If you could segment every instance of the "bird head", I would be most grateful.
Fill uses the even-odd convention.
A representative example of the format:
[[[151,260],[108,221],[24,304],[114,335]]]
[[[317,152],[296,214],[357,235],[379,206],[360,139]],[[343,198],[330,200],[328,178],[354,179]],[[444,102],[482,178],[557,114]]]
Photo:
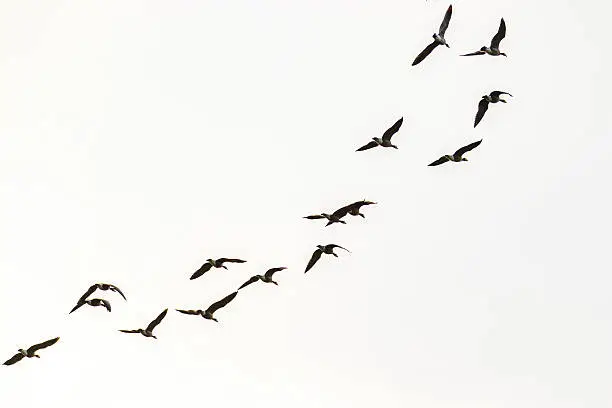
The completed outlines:
[[[218,320],[216,318],[212,317],[211,316],[211,320],[216,321],[214,322],[218,322]]]
[[[271,281],[272,283],[278,286],[278,283],[275,281]]]
[[[158,338],[154,335],[151,335],[152,338],[156,339]]]
[[[502,55],[506,57],[508,56],[504,53],[500,53],[500,55]]]
[[[480,51],[486,51],[487,47],[486,46],[482,46],[484,47],[481,47]]]
[[[468,159],[466,158],[462,158],[461,161],[468,161]]]
[[[214,260],[210,258],[206,260],[206,261],[210,263],[214,263]]]

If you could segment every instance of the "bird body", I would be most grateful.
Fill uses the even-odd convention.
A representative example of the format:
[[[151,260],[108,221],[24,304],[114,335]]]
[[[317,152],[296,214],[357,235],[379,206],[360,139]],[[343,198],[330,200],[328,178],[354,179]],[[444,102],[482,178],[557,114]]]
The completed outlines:
[[[31,346],[27,350],[23,349],[19,349],[17,353],[8,360],[3,363],[3,365],[11,365],[16,363],[26,357],[29,358],[34,358],[32,357],[41,358],[36,352],[41,349],[48,347],[56,343],[60,339],[57,336],[56,338],[48,340],[44,342]]]
[[[252,276],[249,280],[242,284],[238,289],[239,290],[249,285],[258,281],[261,281],[265,283],[272,283],[278,286],[278,283],[273,280],[273,274],[277,272],[288,268],[284,267],[278,267],[276,268],[272,268],[267,271],[264,275],[256,275]]]
[[[308,272],[316,263],[321,257],[323,253],[332,255],[336,257],[339,256],[332,251],[336,248],[340,248],[350,252],[349,250],[338,245],[334,244],[328,244],[326,245],[317,245],[317,249],[313,252],[312,256],[307,265],[304,273]]]
[[[190,280],[196,279],[201,276],[212,268],[223,268],[227,270],[228,268],[223,264],[227,262],[232,263],[245,263],[245,260],[230,258],[220,258],[216,260],[209,258],[198,270],[194,272],[190,278]]]
[[[198,310],[194,310],[174,309],[177,311],[184,314],[193,315],[199,315],[206,319],[211,320],[218,322],[218,321],[213,315],[215,311],[225,306],[235,298],[238,292],[236,291],[218,301],[212,304],[204,311],[199,309]]]
[[[157,338],[153,333],[154,328],[163,320],[167,313],[168,309],[167,308],[159,314],[145,329],[124,330],[122,329],[118,331],[125,333],[139,333],[146,337],[151,337],[157,339]]]
[[[450,48],[444,36],[445,32],[448,27],[452,14],[452,5],[450,5],[447,10],[445,14],[444,18],[437,33],[433,34],[434,41],[425,48],[415,59],[412,64],[413,67],[418,64],[424,60],[437,46],[442,45],[447,46],[445,47]]]
[[[388,129],[384,133],[382,137],[373,137],[372,141],[361,147],[355,151],[362,151],[370,149],[378,146],[385,147],[391,147],[397,149],[399,148],[391,143],[391,137],[398,131],[401,126],[403,122],[403,117],[402,117]]]
[[[333,214],[322,213],[317,215],[312,215],[303,217],[303,218],[310,219],[321,219],[325,218],[330,222],[326,225],[337,222],[345,224],[345,221],[342,220]]]
[[[478,105],[478,109],[477,113],[475,117],[474,127],[476,127],[481,120],[488,109],[488,103],[496,103],[500,102],[507,103],[507,100],[501,99],[501,95],[507,94],[512,97],[512,95],[506,92],[502,91],[494,91],[487,95],[483,95]]]
[[[479,49],[481,50],[471,53],[461,55],[464,56],[468,56],[483,55],[487,54],[493,56],[498,56],[502,55],[507,57],[507,55],[500,51],[499,47],[501,40],[505,37],[506,31],[506,27],[504,19],[502,17],[498,31],[494,36],[491,41],[490,46],[484,46]]]
[[[467,158],[462,157],[465,153],[473,149],[479,145],[483,141],[481,140],[474,142],[459,149],[452,155],[445,155],[441,157],[437,160],[429,164],[428,166],[436,166],[444,163],[450,161],[455,162],[468,161]]]
[[[96,307],[98,306],[102,306],[106,308],[108,312],[111,312],[111,305],[109,301],[103,299],[95,298],[93,299],[83,300],[79,300],[79,301],[75,307],[71,310],[69,314],[73,312],[85,304]]]

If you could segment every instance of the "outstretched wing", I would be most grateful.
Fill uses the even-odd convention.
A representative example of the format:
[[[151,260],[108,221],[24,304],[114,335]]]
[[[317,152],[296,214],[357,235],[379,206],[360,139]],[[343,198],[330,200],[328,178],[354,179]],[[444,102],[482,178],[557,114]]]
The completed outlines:
[[[331,249],[336,248],[340,248],[348,252],[350,252],[349,250],[339,245],[333,244],[329,244],[325,246],[327,247],[325,248]]]
[[[348,212],[350,211],[351,207],[350,205],[347,205],[333,212],[332,215],[334,217],[341,218],[347,215]]]
[[[24,358],[24,355],[20,353],[17,353],[8,360],[3,363],[3,365],[11,365],[16,363]]]
[[[462,56],[472,56],[481,55],[485,54],[485,51],[478,50],[480,51],[476,51],[471,53],[465,54],[460,55]]]
[[[312,256],[307,265],[304,273],[308,272],[316,263],[320,258],[322,254],[322,250],[320,249],[318,249],[313,252]]]
[[[439,45],[441,45],[436,41],[434,41],[425,48],[415,59],[412,64],[412,66],[414,66],[418,64],[422,61]]]
[[[107,310],[109,312],[111,312],[111,305],[109,301],[102,299],[100,299],[100,301]]]
[[[166,309],[160,313],[147,327],[146,329],[147,331],[151,331],[163,320],[167,313],[168,309]]]
[[[513,96],[509,93],[501,91],[494,91],[490,93],[491,98],[492,97],[495,98],[499,97],[499,96],[504,94],[508,95],[512,97]]]
[[[266,278],[271,278],[276,272],[287,269],[287,267],[275,267],[277,268],[272,268],[267,271],[266,272],[264,275]]]
[[[194,272],[190,278],[190,280],[193,280],[201,276],[205,273],[210,270],[212,266],[211,264],[207,262],[208,263],[203,264],[198,270]]]
[[[460,157],[467,152],[473,149],[479,145],[481,144],[482,140],[481,138],[481,140],[474,142],[463,147],[457,150],[454,154],[454,156],[459,157]]]
[[[200,314],[200,310],[188,310],[174,309],[177,311],[184,314],[191,315],[198,315]]]
[[[249,285],[258,281],[259,280],[259,276],[255,275],[256,276],[253,276],[247,281],[241,285],[238,289],[239,290]]]
[[[309,215],[311,216],[306,216],[302,218],[309,219],[319,219],[326,218],[325,216],[321,215]]]
[[[221,258],[217,259],[217,262],[221,264],[226,262],[233,263],[243,263],[247,262],[245,260],[229,258]]]
[[[501,41],[505,36],[506,32],[506,27],[504,19],[502,17],[498,31],[492,39],[491,41],[490,48],[494,49],[492,48],[498,49]]]
[[[113,285],[108,285],[110,286],[110,290],[118,293],[125,299],[123,300],[127,300],[126,297],[123,293],[117,286]]]
[[[447,156],[443,156],[441,157],[435,161],[429,164],[428,166],[436,166],[445,163],[449,161],[449,159]]]
[[[56,337],[56,338],[48,340],[44,342],[31,346],[27,351],[28,355],[32,354],[38,350],[48,347],[56,343],[59,339],[59,337]]]
[[[475,117],[474,127],[476,127],[483,117],[488,108],[489,102],[485,99],[481,99],[478,105],[478,109],[477,113]]]
[[[390,128],[385,131],[382,137],[382,140],[385,140],[390,141],[392,136],[396,133],[397,133],[401,126],[403,122],[403,117],[402,117],[394,123]]]
[[[79,299],[79,302],[82,301],[86,300],[98,287],[98,285],[96,284],[92,284],[88,289]]]
[[[377,143],[374,141],[372,141],[357,149],[356,151],[362,151],[367,150],[373,148],[377,146]]]
[[[77,303],[69,313],[70,314],[79,308],[86,303],[84,301],[83,299],[79,299],[79,301]]]
[[[451,18],[452,12],[452,5],[450,5],[447,10],[445,14],[445,16],[440,26],[439,31],[439,36],[444,37],[445,32],[447,29]]]
[[[124,333],[140,333],[140,330],[139,329],[131,330],[127,330],[119,329],[121,330],[117,330]]]
[[[212,314],[217,310],[225,306],[235,298],[238,292],[236,291],[227,296],[220,300],[210,305],[206,311]]]

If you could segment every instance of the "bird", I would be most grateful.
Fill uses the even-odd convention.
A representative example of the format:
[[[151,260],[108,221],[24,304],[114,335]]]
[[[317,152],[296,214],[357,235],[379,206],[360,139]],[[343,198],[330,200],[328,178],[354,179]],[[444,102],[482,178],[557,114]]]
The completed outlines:
[[[218,301],[210,305],[205,311],[199,310],[187,310],[177,309],[175,310],[181,313],[191,315],[200,315],[204,318],[218,322],[218,320],[213,316],[214,312],[221,308],[225,306],[235,298],[238,292],[236,291]]]
[[[272,268],[266,271],[264,275],[256,275],[252,276],[249,280],[242,284],[238,289],[239,290],[259,280],[266,283],[272,283],[278,286],[278,283],[271,278],[276,272],[287,269],[287,267],[275,267],[277,268]]]
[[[167,308],[161,312],[145,329],[127,330],[119,330],[120,332],[127,333],[139,333],[146,337],[151,337],[157,339],[157,338],[153,333],[154,328],[163,320],[167,313],[168,309]]]
[[[40,356],[36,354],[36,351],[50,346],[56,343],[59,339],[59,337],[54,338],[41,343],[34,345],[30,347],[26,350],[20,348],[17,353],[9,359],[2,364],[5,365],[13,365],[21,360],[25,357],[31,358],[33,357],[40,358]]]
[[[349,214],[353,216],[360,216],[365,219],[365,215],[360,212],[360,208],[365,205],[378,204],[375,202],[364,200],[359,201],[355,202],[341,208],[335,211],[332,215],[334,218],[339,219]],[[331,219],[326,226],[332,223]],[[340,221],[344,223],[346,222]]]
[[[450,161],[456,162],[467,161],[467,159],[462,157],[462,155],[478,146],[482,142],[482,138],[481,140],[474,142],[459,149],[452,155],[445,155],[441,157],[437,160],[429,164],[428,166],[436,166],[444,163]]]
[[[487,95],[483,95],[478,105],[478,109],[477,113],[475,117],[474,127],[476,127],[483,117],[488,108],[489,103],[495,103],[500,102],[507,103],[507,101],[500,98],[500,96],[505,94],[512,97],[512,95],[506,92],[500,91],[494,91]]]
[[[355,151],[362,151],[370,149],[377,146],[388,147],[392,147],[398,149],[397,147],[391,143],[391,137],[398,131],[401,126],[403,122],[403,116],[397,122],[384,132],[382,138],[374,137],[372,141],[361,147]]]
[[[506,32],[506,27],[504,19],[502,17],[498,31],[492,39],[489,47],[485,46],[481,47],[480,50],[475,52],[461,55],[462,56],[469,56],[482,55],[487,54],[493,56],[498,56],[502,55],[507,57],[507,55],[499,50],[499,46],[501,41],[505,36]]]
[[[111,312],[111,306],[109,301],[103,299],[95,298],[94,299],[84,300],[79,300],[79,301],[75,307],[69,312],[69,314],[73,312],[85,304],[88,304],[95,307],[98,306],[103,306],[108,310],[106,311]]]
[[[413,67],[418,64],[422,61],[439,45],[444,45],[448,48],[450,48],[444,37],[445,33],[447,29],[451,18],[452,12],[452,3],[448,8],[446,12],[443,20],[439,28],[439,32],[433,34],[434,41],[425,48],[415,59],[412,64]]]
[[[323,253],[332,255],[336,257],[339,256],[332,251],[336,248],[340,248],[350,252],[349,250],[345,248],[335,244],[328,244],[326,245],[317,245],[317,249],[313,252],[312,256],[307,265],[304,273],[308,272],[315,264],[320,258]]]
[[[333,214],[323,213],[319,214],[306,216],[302,218],[309,219],[326,219],[329,221],[327,225],[329,225],[333,223],[339,223],[346,224],[346,222],[342,220]]]
[[[125,296],[121,290],[116,286],[112,284],[102,283],[96,283],[91,285],[87,291],[81,296],[77,302],[76,306],[69,312],[69,314],[73,312],[84,304],[86,303],[86,299],[98,289],[106,291],[107,290],[118,293],[126,300],[127,300]],[[107,307],[105,303],[105,307],[110,311],[110,303]],[[90,303],[90,305],[99,307],[100,303],[94,305]]]
[[[214,260],[209,258],[198,270],[194,272],[190,278],[190,280],[196,279],[201,276],[208,271],[213,267],[218,268],[223,268],[228,269],[223,263],[227,262],[232,263],[245,263],[245,260],[228,258],[221,258]]]

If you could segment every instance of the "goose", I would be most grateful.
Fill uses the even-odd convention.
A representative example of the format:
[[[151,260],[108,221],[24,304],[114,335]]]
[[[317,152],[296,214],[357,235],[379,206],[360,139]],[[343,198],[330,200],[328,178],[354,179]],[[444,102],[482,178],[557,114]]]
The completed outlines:
[[[125,330],[119,330],[120,332],[127,333],[139,333],[146,337],[151,337],[157,339],[157,338],[153,333],[154,328],[163,320],[167,313],[168,309],[167,308],[161,312],[145,329]]]
[[[478,105],[478,110],[475,118],[474,127],[476,127],[483,117],[488,108],[489,103],[495,103],[500,102],[507,103],[507,101],[500,98],[501,95],[508,95],[512,97],[512,95],[506,92],[500,91],[493,91],[488,95],[484,95],[480,101]]]
[[[441,157],[427,166],[436,166],[444,163],[450,161],[456,162],[467,161],[467,159],[462,157],[462,155],[480,145],[482,141],[482,138],[481,140],[474,142],[459,149],[452,155],[445,155]]]
[[[205,273],[209,271],[212,267],[228,269],[223,263],[227,262],[232,263],[245,263],[245,260],[228,258],[221,258],[214,260],[209,258],[197,271],[193,273],[189,280],[195,279],[201,276]]]
[[[392,147],[398,150],[397,146],[396,146],[391,143],[391,137],[398,131],[401,126],[403,122],[403,116],[393,125],[387,130],[383,134],[382,138],[374,137],[372,141],[361,147],[355,151],[362,151],[367,150],[373,148],[377,146],[388,147]]]
[[[506,32],[506,27],[504,19],[502,17],[498,31],[492,39],[489,47],[484,46],[478,51],[472,53],[461,55],[462,56],[469,56],[482,55],[487,54],[493,56],[498,56],[502,55],[507,57],[507,55],[499,50],[499,46],[501,41],[505,36]]]
[[[12,365],[18,362],[24,358],[24,357],[31,358],[35,357],[40,359],[40,356],[36,354],[36,351],[50,346],[56,343],[60,339],[58,337],[48,340],[44,342],[34,345],[30,347],[26,350],[20,348],[17,353],[9,359],[2,364],[5,365]]]
[[[108,312],[111,312],[111,306],[109,301],[103,299],[95,298],[94,299],[84,300],[79,300],[79,301],[75,307],[69,312],[69,314],[73,312],[85,304],[96,307],[98,306],[102,306],[106,308]]]
[[[448,48],[450,48],[445,39],[444,36],[449,24],[451,18],[452,12],[452,5],[450,5],[447,10],[438,32],[433,34],[434,41],[425,48],[415,59],[412,64],[413,67],[418,64],[422,61],[439,45],[444,45]]]
[[[336,248],[340,248],[350,252],[349,250],[345,248],[335,244],[328,244],[326,245],[317,245],[317,249],[313,252],[312,256],[307,265],[304,273],[308,272],[315,264],[321,257],[323,253],[332,255],[336,257],[339,256],[332,251]]]
[[[369,201],[365,200],[358,201],[350,204],[335,211],[332,215],[339,219],[349,214],[353,216],[360,216],[365,219],[365,215],[360,212],[360,208],[365,205],[378,204],[375,202]],[[326,225],[326,226],[331,224],[331,221]]]
[[[266,283],[272,283],[278,286],[278,283],[271,278],[276,272],[287,269],[287,267],[275,267],[277,268],[272,268],[266,271],[264,275],[256,275],[252,276],[249,280],[242,284],[238,289],[239,290],[259,280]]]
[[[333,223],[339,223],[346,224],[346,222],[342,220],[334,214],[321,213],[321,214],[306,216],[302,218],[309,219],[326,219],[329,221],[327,225],[329,225]]]
[[[191,315],[199,315],[206,319],[212,320],[218,323],[218,320],[213,316],[214,312],[221,308],[225,306],[235,298],[238,292],[236,291],[218,301],[210,305],[205,311],[199,310],[185,310],[177,309],[175,310],[181,313]]]
[[[81,296],[79,300],[84,300],[89,296],[97,289],[104,290],[102,291],[111,290],[109,291],[115,292],[121,295],[124,299],[125,300],[127,300],[125,296],[121,290],[116,286],[112,284],[102,283],[96,283],[92,285],[91,285],[87,291]]]

